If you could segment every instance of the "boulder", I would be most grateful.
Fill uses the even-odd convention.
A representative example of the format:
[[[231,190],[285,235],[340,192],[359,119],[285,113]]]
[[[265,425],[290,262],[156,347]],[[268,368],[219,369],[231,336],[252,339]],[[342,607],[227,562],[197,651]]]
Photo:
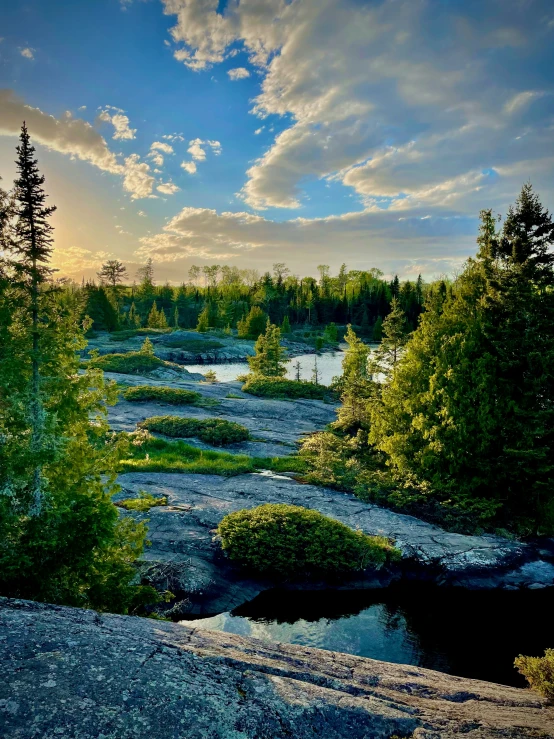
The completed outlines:
[[[3,670],[0,685],[0,732],[3,739],[55,739],[68,736],[83,739],[279,739],[390,739],[394,736],[418,739],[497,739],[501,737],[547,739],[554,737],[554,709],[529,691],[446,675],[435,671],[360,658],[349,655],[207,631],[170,623],[0,598],[0,650]]]

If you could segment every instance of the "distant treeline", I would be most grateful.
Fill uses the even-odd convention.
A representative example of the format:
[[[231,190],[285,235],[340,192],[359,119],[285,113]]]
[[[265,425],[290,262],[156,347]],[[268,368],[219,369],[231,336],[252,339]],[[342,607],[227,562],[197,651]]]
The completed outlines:
[[[396,297],[406,317],[407,327],[411,330],[415,328],[424,303],[426,288],[420,275],[415,281],[386,280],[378,269],[348,271],[344,264],[336,276],[330,275],[329,266],[319,266],[320,278],[292,276],[284,264],[274,264],[272,272],[260,276],[253,270],[241,270],[236,267],[214,265],[201,268],[194,266],[189,270],[189,280],[180,286],[155,285],[154,265],[150,259],[138,273],[138,282],[125,286],[126,268],[118,261],[107,262],[99,273],[99,281],[84,283],[78,290],[84,291],[84,311],[93,321],[93,329],[110,331],[143,326],[207,330],[211,328],[232,330],[239,328],[239,336],[252,333],[245,328],[245,321],[263,313],[262,318],[288,329],[295,326],[322,327],[330,323],[354,325],[362,335],[370,339],[380,340],[382,320],[390,313],[392,300]]]

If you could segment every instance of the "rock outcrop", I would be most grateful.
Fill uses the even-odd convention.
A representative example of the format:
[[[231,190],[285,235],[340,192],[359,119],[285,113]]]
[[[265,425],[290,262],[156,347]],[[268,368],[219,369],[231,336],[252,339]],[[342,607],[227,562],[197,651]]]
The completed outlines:
[[[120,497],[134,497],[141,489],[157,496],[167,496],[168,506],[152,508],[145,516],[149,519],[149,538],[152,543],[143,556],[153,578],[168,579],[169,590],[180,591],[188,598],[188,613],[211,614],[230,610],[270,586],[267,582],[246,577],[239,568],[232,568],[213,541],[213,531],[223,516],[232,511],[268,503],[287,503],[309,507],[371,535],[383,535],[393,539],[403,555],[403,560],[395,569],[372,573],[334,587],[355,588],[384,587],[403,577],[474,589],[537,587],[553,586],[554,580],[554,563],[541,558],[549,555],[525,544],[493,535],[469,536],[453,533],[415,518],[362,502],[352,495],[316,486],[301,484],[287,476],[268,473],[242,475],[230,478],[208,475],[157,473],[125,473],[118,479],[123,488]]]
[[[145,619],[99,614],[95,612],[0,598],[0,647],[2,666],[0,685],[0,735],[5,739],[55,739],[62,737],[118,739],[245,739],[390,739],[394,736],[418,739],[500,739],[554,738],[554,708],[529,691],[451,676],[425,669],[386,663],[333,652],[268,642]]]

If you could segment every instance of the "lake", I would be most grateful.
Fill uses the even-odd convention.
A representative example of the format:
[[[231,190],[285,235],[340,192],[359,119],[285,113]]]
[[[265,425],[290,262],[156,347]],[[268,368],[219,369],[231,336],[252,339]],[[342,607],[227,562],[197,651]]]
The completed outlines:
[[[301,355],[290,359],[287,363],[287,378],[296,379],[296,364],[300,363],[300,379],[311,380],[316,359],[319,376],[319,384],[330,385],[333,377],[341,374],[344,354],[341,350],[317,355],[313,353]],[[235,380],[238,375],[246,374],[250,369],[245,361],[236,363],[223,363],[186,365],[186,369],[191,372],[198,372],[203,374],[210,369],[215,372],[219,381],[224,382]]]
[[[554,590],[514,591],[470,591],[432,587],[419,584],[372,591],[268,591],[230,613],[183,622],[197,627],[342,652],[397,663],[414,665],[466,677],[522,687],[526,682],[513,667],[513,659],[520,654],[538,655],[554,645],[552,618],[554,607]]]

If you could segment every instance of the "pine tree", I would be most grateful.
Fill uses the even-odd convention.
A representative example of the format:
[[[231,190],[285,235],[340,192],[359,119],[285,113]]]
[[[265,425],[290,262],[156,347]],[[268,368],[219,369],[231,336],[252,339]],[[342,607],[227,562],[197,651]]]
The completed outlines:
[[[284,334],[289,334],[291,331],[291,327],[288,315],[285,315],[285,316],[282,322],[281,329],[281,333]]]
[[[52,227],[48,219],[56,210],[55,206],[46,206],[46,194],[43,188],[45,178],[39,171],[34,148],[31,144],[27,128],[23,122],[20,138],[20,144],[17,148],[17,177],[14,183],[14,194],[17,205],[17,219],[15,238],[11,252],[15,259],[15,268],[22,288],[28,296],[31,319],[32,348],[31,355],[32,378],[29,390],[29,413],[31,421],[31,451],[38,459],[41,453],[45,416],[41,392],[40,361],[39,293],[53,271],[48,265],[53,248]],[[33,500],[30,511],[34,515],[40,515],[43,496],[40,464],[36,463],[33,475]]]
[[[245,317],[237,323],[238,334],[239,338],[257,338],[265,332],[268,324],[268,315],[258,306],[253,306]]]
[[[368,417],[367,400],[374,391],[374,387],[369,368],[369,356],[370,348],[358,338],[349,324],[344,339],[348,346],[342,364],[342,375],[338,384],[341,392],[341,398],[342,404],[338,411],[338,417],[335,427],[343,431],[354,433],[358,430],[368,428]]]
[[[135,328],[141,328],[141,321],[136,308],[134,301],[133,301],[130,307],[127,317],[127,321],[130,327]]]
[[[372,356],[372,372],[388,374],[393,371],[399,361],[402,348],[406,344],[408,337],[408,329],[406,323],[405,315],[397,299],[393,298],[391,302],[391,311],[382,323],[382,339],[380,344]]]
[[[286,365],[284,364],[285,352],[280,342],[280,329],[275,325],[268,323],[265,333],[260,334],[255,344],[255,356],[247,358],[252,375],[266,377],[284,377],[286,374]]]
[[[97,274],[100,279],[112,288],[114,292],[127,274],[127,268],[118,260],[109,260],[102,265],[101,269]]]
[[[196,330],[200,333],[204,333],[208,331],[209,325],[209,306],[206,304],[199,316],[197,325]]]
[[[379,342],[382,340],[383,332],[382,328],[383,324],[382,316],[378,316],[373,326],[372,331],[372,340],[375,342]]]
[[[142,355],[143,354],[150,356],[154,356],[154,347],[151,340],[147,337],[146,337],[139,351]]]
[[[173,325],[176,330],[178,330],[180,326],[179,325],[179,311],[177,306],[175,306],[173,317]]]

